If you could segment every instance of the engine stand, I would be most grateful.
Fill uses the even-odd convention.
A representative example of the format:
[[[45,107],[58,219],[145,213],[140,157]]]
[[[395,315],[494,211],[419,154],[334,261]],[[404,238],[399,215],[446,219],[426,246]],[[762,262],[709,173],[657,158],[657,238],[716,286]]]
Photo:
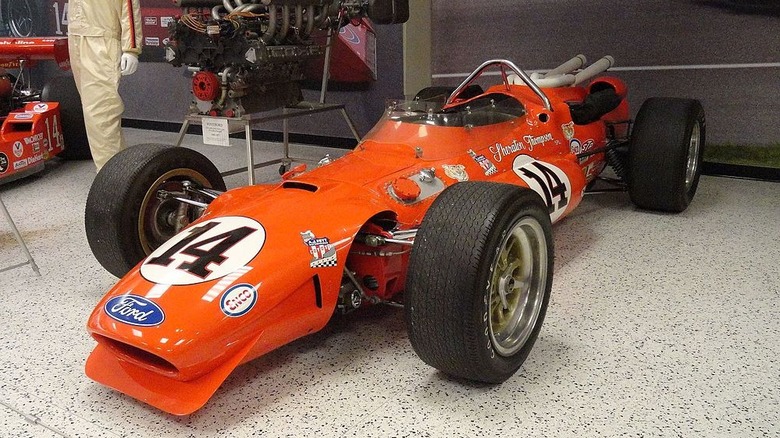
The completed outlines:
[[[331,104],[308,102],[302,102],[294,106],[283,107],[280,114],[254,113],[237,118],[217,117],[212,118],[228,120],[229,133],[244,131],[246,143],[248,182],[249,186],[254,184],[254,169],[281,163],[282,169],[289,169],[292,162],[301,162],[312,161],[299,158],[291,157],[289,149],[289,119],[297,117],[332,111],[340,111],[355,139],[359,142],[361,138],[354,123],[347,113],[344,104]],[[276,159],[259,163],[254,163],[254,152],[252,144],[252,126],[267,122],[277,121],[281,120],[283,124],[283,157]],[[188,114],[185,119],[180,130],[176,146],[180,146],[190,124],[202,124],[204,118],[211,117],[198,114]],[[239,173],[246,169],[241,168],[224,172],[222,176],[228,176]]]

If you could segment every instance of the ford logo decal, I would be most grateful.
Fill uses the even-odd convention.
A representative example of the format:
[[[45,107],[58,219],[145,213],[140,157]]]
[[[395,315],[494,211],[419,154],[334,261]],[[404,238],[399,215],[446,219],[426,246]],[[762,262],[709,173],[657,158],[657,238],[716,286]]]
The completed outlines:
[[[111,299],[104,305],[104,311],[112,318],[116,320],[131,325],[145,327],[159,326],[164,320],[165,315],[162,309],[155,303],[143,297],[132,295],[121,295]]]

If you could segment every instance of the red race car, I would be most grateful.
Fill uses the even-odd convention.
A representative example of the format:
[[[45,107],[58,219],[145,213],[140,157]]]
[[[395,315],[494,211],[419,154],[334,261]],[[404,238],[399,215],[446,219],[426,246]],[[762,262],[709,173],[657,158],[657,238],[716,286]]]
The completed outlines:
[[[83,159],[90,157],[79,96],[72,78],[68,76],[51,78],[41,91],[34,89],[29,85],[28,69],[41,60],[53,60],[63,69],[69,69],[67,38],[0,38],[0,133],[0,183],[11,181],[43,170],[45,161],[58,155],[64,158]],[[69,142],[66,149],[65,138]]]
[[[390,102],[382,119],[351,153],[307,171],[293,169],[278,184],[254,185],[223,192],[225,184],[211,161],[193,150],[159,145],[133,146],[114,157],[96,177],[87,201],[86,224],[90,246],[103,267],[122,278],[94,308],[87,328],[98,344],[85,365],[90,378],[173,414],[186,415],[201,407],[236,366],[322,328],[333,317],[369,304],[403,304],[411,343],[422,360],[450,375],[497,384],[512,376],[526,359],[540,331],[550,297],[554,268],[552,224],[570,214],[599,181],[617,190],[625,190],[640,208],[676,212],[686,209],[696,190],[705,135],[704,111],[698,100],[659,98],[646,100],[633,123],[630,119],[625,86],[618,78],[598,76],[614,63],[608,56],[587,67],[580,55],[544,75],[529,76],[508,60],[485,61],[457,89],[428,88],[411,101]],[[615,175],[601,175],[609,164]]]

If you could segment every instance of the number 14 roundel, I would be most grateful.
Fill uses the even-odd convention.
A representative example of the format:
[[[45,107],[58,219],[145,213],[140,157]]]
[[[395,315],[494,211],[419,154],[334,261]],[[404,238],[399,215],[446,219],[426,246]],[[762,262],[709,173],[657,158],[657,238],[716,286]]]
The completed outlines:
[[[141,274],[147,280],[158,284],[175,285],[188,285],[206,282],[221,278],[248,264],[261,251],[266,239],[265,230],[259,222],[245,217],[227,216],[202,222],[189,228],[170,239],[148,256],[141,266]]]
[[[526,184],[530,188],[538,193],[545,202],[548,207],[551,220],[553,223],[564,213],[571,197],[571,184],[569,179],[565,172],[559,168],[551,164],[538,161],[526,155],[518,155],[513,162],[513,170]]]

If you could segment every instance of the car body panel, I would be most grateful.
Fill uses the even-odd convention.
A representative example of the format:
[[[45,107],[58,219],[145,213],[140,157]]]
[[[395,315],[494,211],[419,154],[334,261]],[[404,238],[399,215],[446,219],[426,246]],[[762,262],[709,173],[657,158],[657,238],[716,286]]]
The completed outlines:
[[[0,181],[7,182],[42,170],[44,161],[58,154],[64,150],[64,140],[58,103],[36,102],[38,103],[27,103],[24,108],[8,113],[0,128]]]

